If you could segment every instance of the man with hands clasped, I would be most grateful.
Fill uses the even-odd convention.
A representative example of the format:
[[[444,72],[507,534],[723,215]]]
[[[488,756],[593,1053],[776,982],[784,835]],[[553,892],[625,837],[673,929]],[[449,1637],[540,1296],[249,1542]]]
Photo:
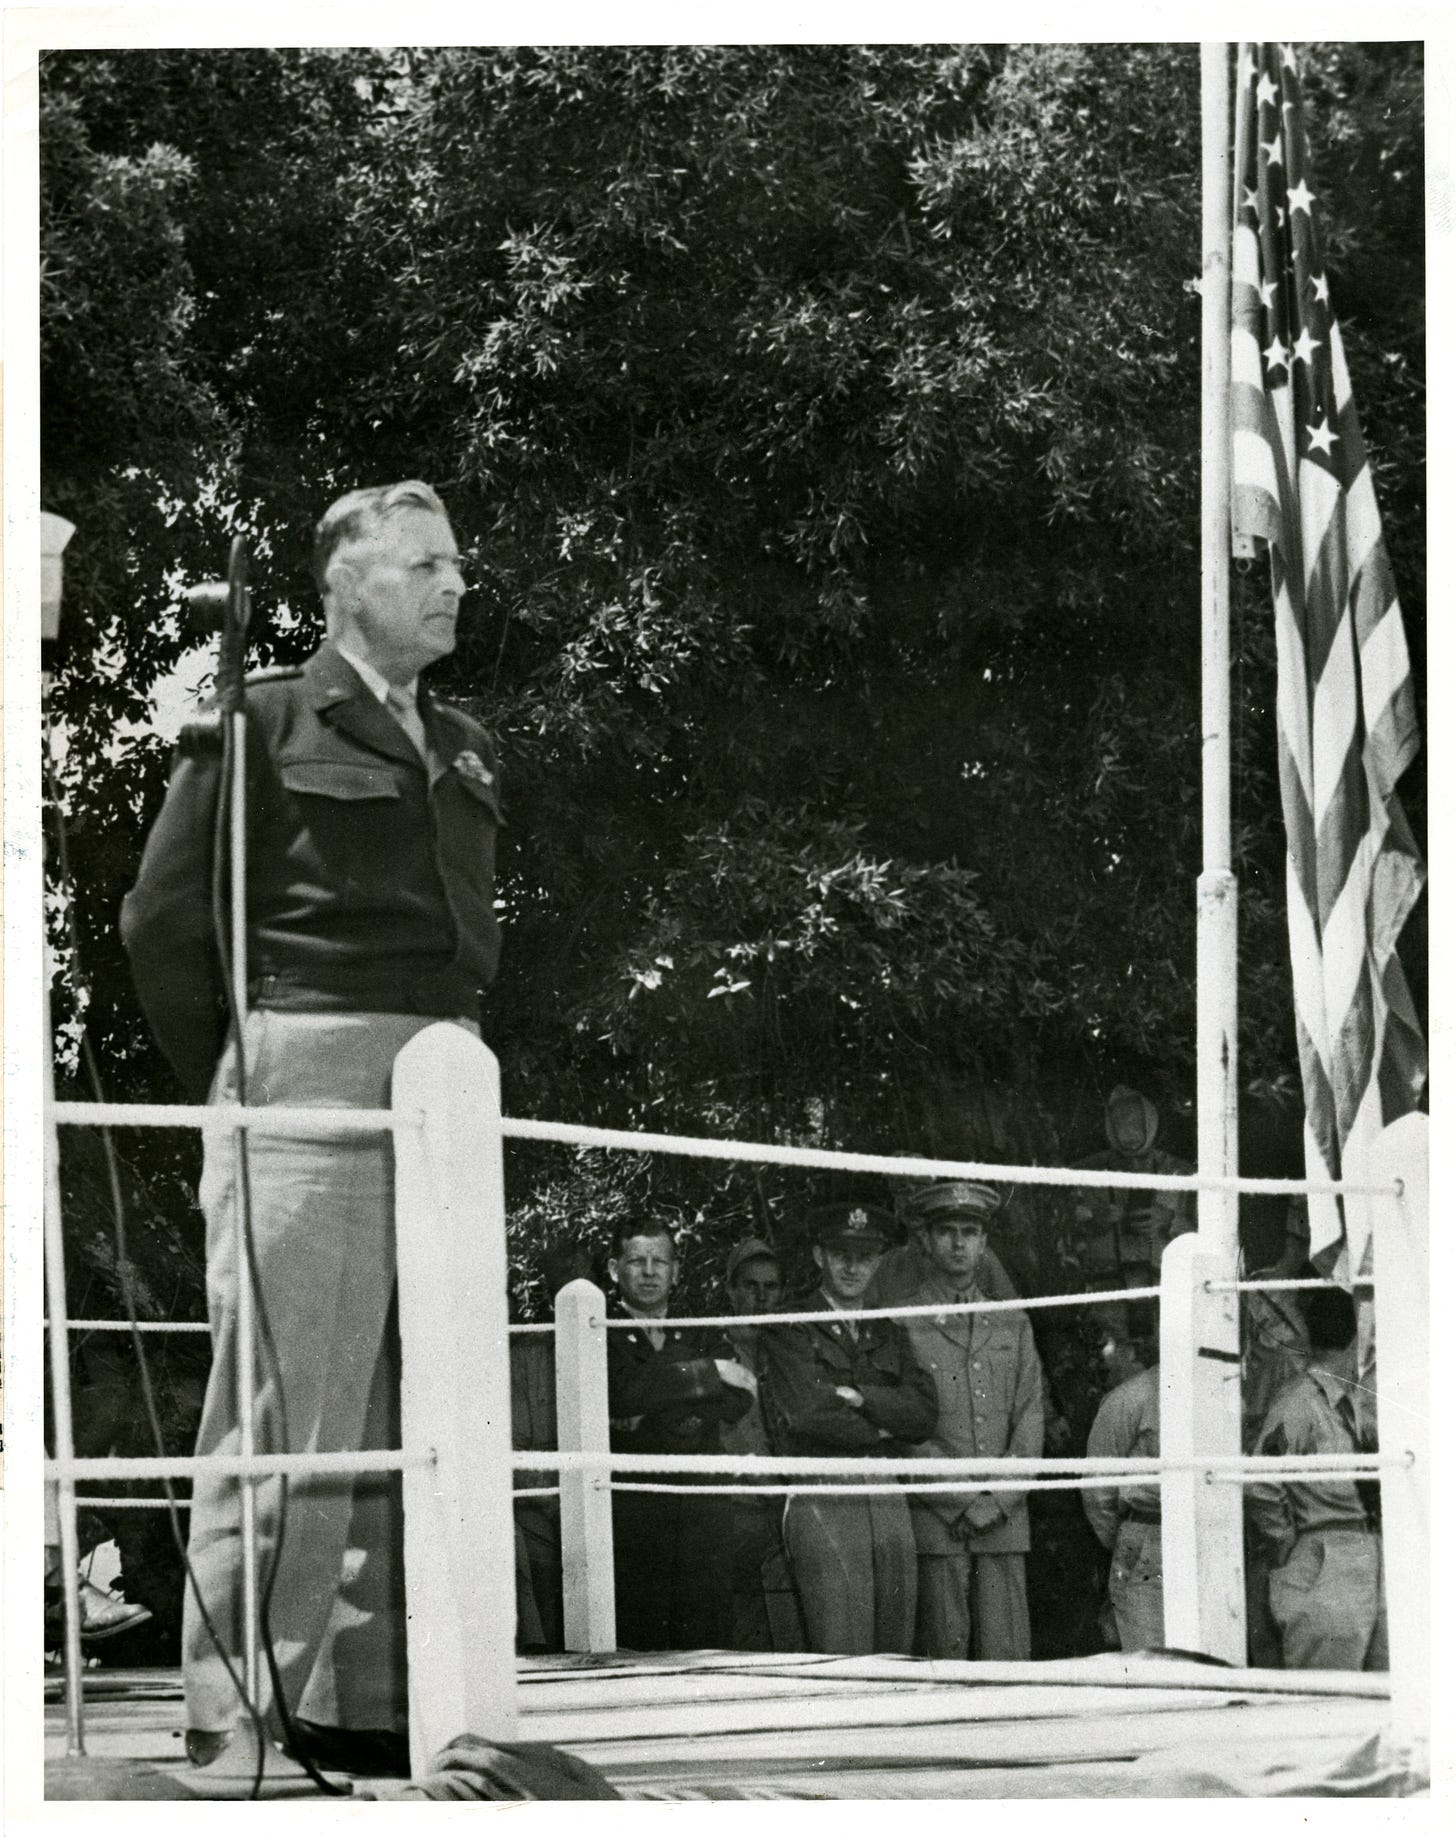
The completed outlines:
[[[918,1558],[918,1603],[915,1651],[922,1656],[1016,1660],[1032,1655],[1024,1563],[1031,1535],[1025,1492],[987,1490],[970,1484],[965,1491],[912,1495],[912,1514]],[[1039,1457],[1043,1453],[1044,1421],[1042,1375],[1027,1316],[1019,1310],[921,1316],[905,1322],[916,1360],[933,1378],[938,1400],[936,1429],[918,1455]],[[977,1273],[987,1242],[987,1222],[1000,1203],[995,1189],[975,1181],[947,1180],[930,1183],[911,1200],[908,1219],[919,1236],[930,1272],[911,1304],[958,1303],[981,1299]]]

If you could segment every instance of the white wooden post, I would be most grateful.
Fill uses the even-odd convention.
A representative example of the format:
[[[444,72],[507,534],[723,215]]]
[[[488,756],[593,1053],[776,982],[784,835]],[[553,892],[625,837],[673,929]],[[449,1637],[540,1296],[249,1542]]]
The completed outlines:
[[[406,1470],[403,1477],[411,1765],[417,1778],[431,1755],[463,1732],[505,1741],[516,1737],[515,1584],[505,1222],[498,1066],[488,1048],[462,1028],[439,1022],[416,1035],[396,1057],[391,1093],[396,1112],[425,1112],[424,1130],[401,1130],[395,1137],[397,1255],[402,1366],[402,1445],[407,1454],[434,1453],[433,1466]]]
[[[1391,1670],[1392,1731],[1398,1746],[1417,1754],[1428,1748],[1431,1680],[1429,1310],[1429,1120],[1413,1112],[1387,1127],[1374,1143],[1357,1176],[1373,1185],[1402,1183],[1401,1198],[1370,1201],[1374,1248],[1378,1428],[1381,1455],[1411,1455],[1410,1466],[1381,1472],[1382,1527]]]
[[[568,1470],[560,1474],[564,1643],[566,1650],[599,1653],[616,1650],[615,1578],[609,1467]],[[606,1330],[591,1323],[605,1317],[605,1299],[600,1289],[586,1279],[575,1279],[558,1292],[555,1304],[558,1447],[563,1452],[609,1453]]]
[[[1160,1449],[1168,1457],[1239,1455],[1241,1432],[1238,1297],[1234,1294],[1208,1294],[1205,1284],[1230,1276],[1224,1257],[1205,1252],[1201,1233],[1177,1236],[1163,1252],[1160,1318]],[[1162,1530],[1165,1643],[1242,1665],[1247,1662],[1242,1488],[1225,1481],[1208,1482],[1201,1470],[1165,1473],[1162,1489]]]
[[[1198,1163],[1200,1174],[1228,1176],[1238,1172],[1237,881],[1233,872],[1230,790],[1230,338],[1231,148],[1229,45],[1214,41],[1201,46],[1202,174],[1202,496],[1202,871],[1197,884],[1197,1025]],[[1229,1281],[1237,1271],[1239,1201],[1235,1193],[1205,1189],[1198,1196],[1198,1239],[1175,1240],[1163,1259],[1161,1446],[1166,1453],[1222,1455],[1241,1452],[1238,1297],[1207,1295],[1205,1281]],[[1163,1516],[1165,1634],[1167,1643],[1246,1663],[1241,1489],[1171,1474],[1165,1481]]]

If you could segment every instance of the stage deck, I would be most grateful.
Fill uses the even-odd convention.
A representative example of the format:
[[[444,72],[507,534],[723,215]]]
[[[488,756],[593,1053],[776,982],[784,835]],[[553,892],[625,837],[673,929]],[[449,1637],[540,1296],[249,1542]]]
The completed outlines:
[[[1291,1794],[1401,1796],[1422,1792],[1427,1784],[1387,1740],[1388,1692],[1384,1676],[1227,1670],[1173,1657],[1108,1654],[1089,1659],[1017,1665],[877,1658],[690,1653],[525,1659],[520,1668],[520,1739],[550,1742],[594,1764],[625,1798],[655,1800],[1286,1796]],[[183,1756],[183,1706],[177,1671],[95,1671],[86,1676],[86,1758],[66,1760],[59,1682],[47,1680],[47,1791],[50,1796],[122,1798],[192,1796],[202,1784]],[[266,1785],[269,1798],[313,1793],[307,1783],[282,1779]]]

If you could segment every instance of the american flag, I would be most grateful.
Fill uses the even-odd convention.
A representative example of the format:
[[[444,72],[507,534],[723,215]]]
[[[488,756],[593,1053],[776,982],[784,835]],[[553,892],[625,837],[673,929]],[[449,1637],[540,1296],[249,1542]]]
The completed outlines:
[[[1232,461],[1234,538],[1261,538],[1268,546],[1276,623],[1278,744],[1287,847],[1287,899],[1298,1042],[1305,1098],[1306,1173],[1310,1178],[1357,1176],[1362,1150],[1387,1123],[1417,1106],[1426,1081],[1426,1046],[1396,951],[1396,940],[1424,885],[1425,867],[1396,794],[1396,783],[1420,748],[1406,639],[1323,260],[1317,192],[1313,190],[1298,69],[1288,45],[1242,44],[1236,90],[1232,318]],[[1310,1196],[1311,1255],[1339,1276],[1362,1272],[1369,1245],[1346,1241],[1344,1213],[1335,1200]]]

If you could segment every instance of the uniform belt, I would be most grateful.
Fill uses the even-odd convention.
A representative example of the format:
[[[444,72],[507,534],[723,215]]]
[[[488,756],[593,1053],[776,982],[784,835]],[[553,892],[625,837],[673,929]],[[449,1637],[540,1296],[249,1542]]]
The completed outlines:
[[[1368,1521],[1358,1521],[1347,1518],[1317,1520],[1301,1525],[1296,1532],[1296,1538],[1311,1534],[1328,1534],[1334,1532],[1344,1532],[1365,1535],[1379,1535],[1379,1529]]]
[[[444,1019],[477,1018],[480,994],[459,972],[447,971],[379,978],[361,976],[332,978],[314,973],[306,977],[275,973],[264,973],[249,981],[248,995],[250,1006],[310,1013],[346,1012],[403,1013]]]
[[[1136,1507],[1125,1509],[1122,1513],[1122,1520],[1136,1524],[1153,1526],[1161,1524],[1161,1512]]]

